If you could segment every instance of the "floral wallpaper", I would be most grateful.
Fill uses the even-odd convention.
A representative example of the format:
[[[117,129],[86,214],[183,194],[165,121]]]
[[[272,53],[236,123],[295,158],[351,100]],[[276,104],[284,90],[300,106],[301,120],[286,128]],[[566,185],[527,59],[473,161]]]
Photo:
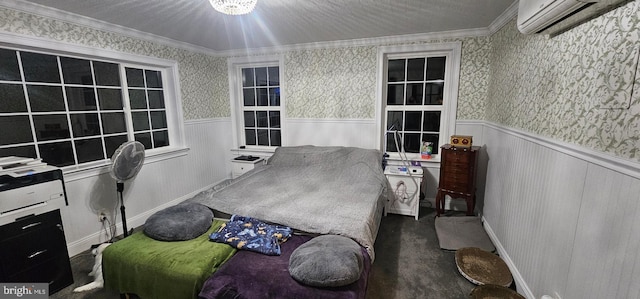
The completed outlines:
[[[287,116],[295,118],[344,118],[367,119],[374,118],[375,110],[377,51],[375,47],[355,47],[351,48],[342,48],[315,50],[292,51],[285,54],[284,78],[285,82],[286,104]]]
[[[228,116],[230,112],[226,59],[176,48],[148,41],[128,37],[110,32],[102,31],[49,18],[0,7],[0,31],[45,38],[63,42],[123,52],[162,58],[178,62],[182,97],[183,114],[184,120]]]
[[[377,46],[353,47],[292,51],[285,53],[285,90],[287,97],[286,109],[288,117],[303,118],[375,119],[376,96]],[[484,107],[488,86],[489,66],[491,45],[489,37],[475,37],[471,38],[425,41],[416,43],[426,43],[462,41],[462,53],[457,115],[458,119],[484,119]]]
[[[507,126],[529,131],[536,134],[575,144],[631,160],[640,161],[640,71],[638,60],[640,53],[640,1],[631,1],[625,5],[555,37],[540,35],[521,35],[513,21],[491,37],[492,41],[490,81],[486,103],[486,119]]]

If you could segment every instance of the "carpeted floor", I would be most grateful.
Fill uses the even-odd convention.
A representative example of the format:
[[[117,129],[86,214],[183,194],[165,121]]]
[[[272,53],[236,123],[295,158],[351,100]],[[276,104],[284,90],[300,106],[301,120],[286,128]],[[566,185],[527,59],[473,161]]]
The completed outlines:
[[[419,221],[411,217],[390,214],[383,218],[375,246],[376,258],[371,271],[367,293],[367,299],[410,298],[469,298],[469,294],[475,286],[458,273],[454,260],[455,252],[440,249],[434,223],[435,210],[429,208],[421,208]],[[72,293],[74,288],[90,282],[92,278],[87,276],[93,265],[93,256],[88,251],[72,258],[71,263],[75,283],[51,296],[50,298],[78,299],[82,298],[101,299],[120,299],[119,294],[102,289],[80,293]]]

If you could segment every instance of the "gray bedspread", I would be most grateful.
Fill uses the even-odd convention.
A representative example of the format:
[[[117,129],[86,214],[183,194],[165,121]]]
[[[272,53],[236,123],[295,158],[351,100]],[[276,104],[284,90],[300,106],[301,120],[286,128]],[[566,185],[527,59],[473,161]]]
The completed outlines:
[[[347,147],[331,147],[299,146],[299,147],[279,147],[265,165],[258,167],[221,187],[217,186],[198,194],[188,201],[201,203],[221,212],[253,217],[262,220],[288,226],[309,233],[342,235],[353,239],[367,249],[372,261],[374,257],[373,247],[380,223],[382,212],[389,188],[381,166],[382,154],[376,150]]]

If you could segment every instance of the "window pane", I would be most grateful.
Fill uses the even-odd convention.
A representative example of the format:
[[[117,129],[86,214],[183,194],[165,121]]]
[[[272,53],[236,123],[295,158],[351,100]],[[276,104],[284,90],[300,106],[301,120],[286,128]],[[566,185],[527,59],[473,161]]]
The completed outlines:
[[[280,88],[269,88],[269,105],[272,106],[280,106]]]
[[[412,84],[407,84],[407,105],[422,105],[423,91],[423,84],[421,83],[410,83]]]
[[[260,106],[268,106],[268,89],[266,88],[257,88],[257,94],[258,92],[257,101],[257,105]]]
[[[0,84],[0,113],[27,112],[27,107],[22,86],[17,84]]]
[[[94,89],[93,88],[71,87],[66,87],[66,91],[69,110],[74,111],[78,111],[97,110],[95,98]]]
[[[0,145],[5,145],[21,143],[32,142],[33,140],[31,130],[31,126],[29,121],[29,117],[25,115],[21,115],[19,116],[0,116],[0,128],[2,128],[0,131]]]
[[[56,56],[50,55],[26,52],[20,52],[25,79],[28,82],[37,82],[60,83],[60,79]]]
[[[35,146],[31,145],[29,146],[25,146],[6,148],[0,149],[0,157],[14,156],[32,158],[36,158],[36,155]]]
[[[403,105],[404,101],[404,85],[400,84],[389,84],[388,86],[387,101],[387,105]]]
[[[0,49],[0,80],[13,81],[21,81],[21,78],[17,59],[16,50]]]
[[[145,70],[146,81],[147,83],[147,87],[154,88],[162,88],[162,83],[161,72],[157,71],[147,70]]]
[[[65,84],[72,84],[93,85],[93,81],[91,72],[90,61],[88,60],[65,57],[60,57],[60,62],[62,67],[63,77]]]
[[[403,115],[402,111],[389,111],[387,115],[387,130],[397,130],[402,131],[403,129]]]
[[[426,142],[431,142],[432,144],[432,152],[433,154],[437,154],[439,150],[439,135],[437,134],[423,134],[422,136],[422,140]]]
[[[126,131],[126,126],[125,122],[124,113],[119,112],[117,113],[101,113],[102,125],[104,134],[122,133]]]
[[[71,141],[66,141],[64,142],[60,142],[44,144],[41,144],[38,146],[42,160],[48,164],[60,167],[67,166],[75,164],[72,148]]]
[[[405,133],[404,136],[404,146],[405,152],[412,153],[418,153],[420,149],[421,144],[420,139],[420,133]]]
[[[427,83],[426,86],[425,105],[442,105],[443,103],[443,83]]]
[[[121,86],[120,81],[119,67],[118,64],[103,62],[93,61],[94,70],[96,85],[103,86]]]
[[[74,114],[70,115],[71,123],[74,137],[80,137],[100,135],[101,134],[98,119],[98,113],[83,113],[81,114]]]
[[[403,59],[399,59],[395,60],[389,60],[388,63],[388,81],[391,82],[400,82],[404,81],[405,77],[405,60]]]
[[[132,119],[133,123],[134,131],[138,131],[149,130],[149,117],[147,112],[132,112]]]
[[[421,120],[422,112],[418,111],[407,111],[405,115],[406,116],[405,121],[406,121],[404,129],[406,131],[420,131],[421,124]]]
[[[123,105],[121,95],[121,89],[108,89],[98,88],[98,98],[101,111],[102,110],[123,110]]]
[[[246,129],[245,132],[245,139],[246,145],[256,145],[256,134],[254,129]]]
[[[427,80],[444,80],[445,68],[446,57],[429,57],[427,60]]]
[[[280,112],[278,111],[270,111],[269,114],[269,120],[270,128],[280,128]]]
[[[255,92],[253,88],[244,88],[243,91],[244,106],[255,106]]]
[[[257,127],[268,127],[268,123],[267,112],[265,111],[258,111],[256,112],[257,118]]]
[[[149,102],[149,108],[152,109],[161,109],[165,107],[164,103],[164,99],[162,90],[149,90],[148,92],[147,90]]]
[[[423,131],[434,132],[439,132],[440,130],[440,126],[441,112],[439,111],[425,111],[424,114],[423,127]]]
[[[258,141],[258,145],[263,146],[269,146],[269,130],[265,129],[258,129],[257,132]]]
[[[146,99],[145,92],[144,90],[134,90],[130,89],[129,91],[130,105],[131,109],[147,109]]]
[[[36,132],[37,139],[40,141],[70,138],[70,134],[66,115],[60,114],[54,115],[37,115],[33,116],[33,119]]]
[[[112,136],[106,137],[104,138],[107,155],[107,158],[110,158],[118,147],[125,142],[129,141],[128,140],[126,135],[121,135],[117,136]]]
[[[166,117],[166,115],[164,111],[151,111],[150,113],[151,119],[152,129],[164,129],[168,128]]]
[[[272,130],[270,131],[271,135],[271,146],[281,146],[281,131],[279,130]]]
[[[266,67],[263,67],[259,68],[255,68],[256,86],[267,86],[267,69]]]
[[[100,160],[104,159],[102,145],[102,140],[99,138],[90,139],[76,140],[75,142],[77,158],[78,158],[78,163],[82,163]]]
[[[254,70],[251,68],[245,68],[247,69],[242,69],[242,73],[243,87],[251,87],[255,86],[254,81]]]
[[[245,111],[244,114],[244,126],[247,127],[254,127],[256,126],[255,113],[252,111]]]
[[[148,132],[144,133],[138,133],[134,135],[135,140],[143,144],[146,150],[147,149],[151,149],[153,148],[151,138],[151,134]]]
[[[407,63],[407,81],[423,81],[424,79],[424,69],[425,59],[423,58],[417,58],[415,59],[409,59]]]
[[[126,68],[127,83],[129,87],[145,87],[144,82],[143,71],[142,69]]]
[[[154,144],[155,148],[166,146],[170,145],[169,144],[168,131],[155,131],[153,132],[153,136]]]
[[[398,148],[399,147],[401,147],[401,142],[402,134],[400,133],[396,134],[392,133],[387,133],[386,136],[387,152],[398,152]],[[396,141],[398,145],[396,148]]]
[[[66,111],[66,109],[63,96],[62,87],[58,86],[49,86],[27,85],[27,90],[29,98],[30,105],[33,112],[45,112],[62,111]]]
[[[269,86],[278,86],[280,85],[279,76],[279,67],[270,67],[268,68]]]

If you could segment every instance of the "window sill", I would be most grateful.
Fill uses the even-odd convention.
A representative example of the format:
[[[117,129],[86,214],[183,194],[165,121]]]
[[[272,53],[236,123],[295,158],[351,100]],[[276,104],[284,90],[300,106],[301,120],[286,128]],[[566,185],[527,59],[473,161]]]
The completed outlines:
[[[65,182],[70,182],[96,176],[109,172],[111,163],[111,160],[103,160],[78,166],[68,166],[62,168]],[[187,151],[191,150],[187,147],[179,147],[149,152],[145,153],[145,158],[144,165],[187,155]]]
[[[414,159],[413,160],[411,156],[407,156],[408,160],[408,162],[410,165],[412,161],[416,161],[420,162],[421,166],[424,167],[439,167],[440,163],[440,157],[436,155],[429,159],[419,159],[421,158]],[[400,159],[399,155],[394,155],[387,158],[388,164],[389,165],[403,165],[403,160],[405,159]]]

